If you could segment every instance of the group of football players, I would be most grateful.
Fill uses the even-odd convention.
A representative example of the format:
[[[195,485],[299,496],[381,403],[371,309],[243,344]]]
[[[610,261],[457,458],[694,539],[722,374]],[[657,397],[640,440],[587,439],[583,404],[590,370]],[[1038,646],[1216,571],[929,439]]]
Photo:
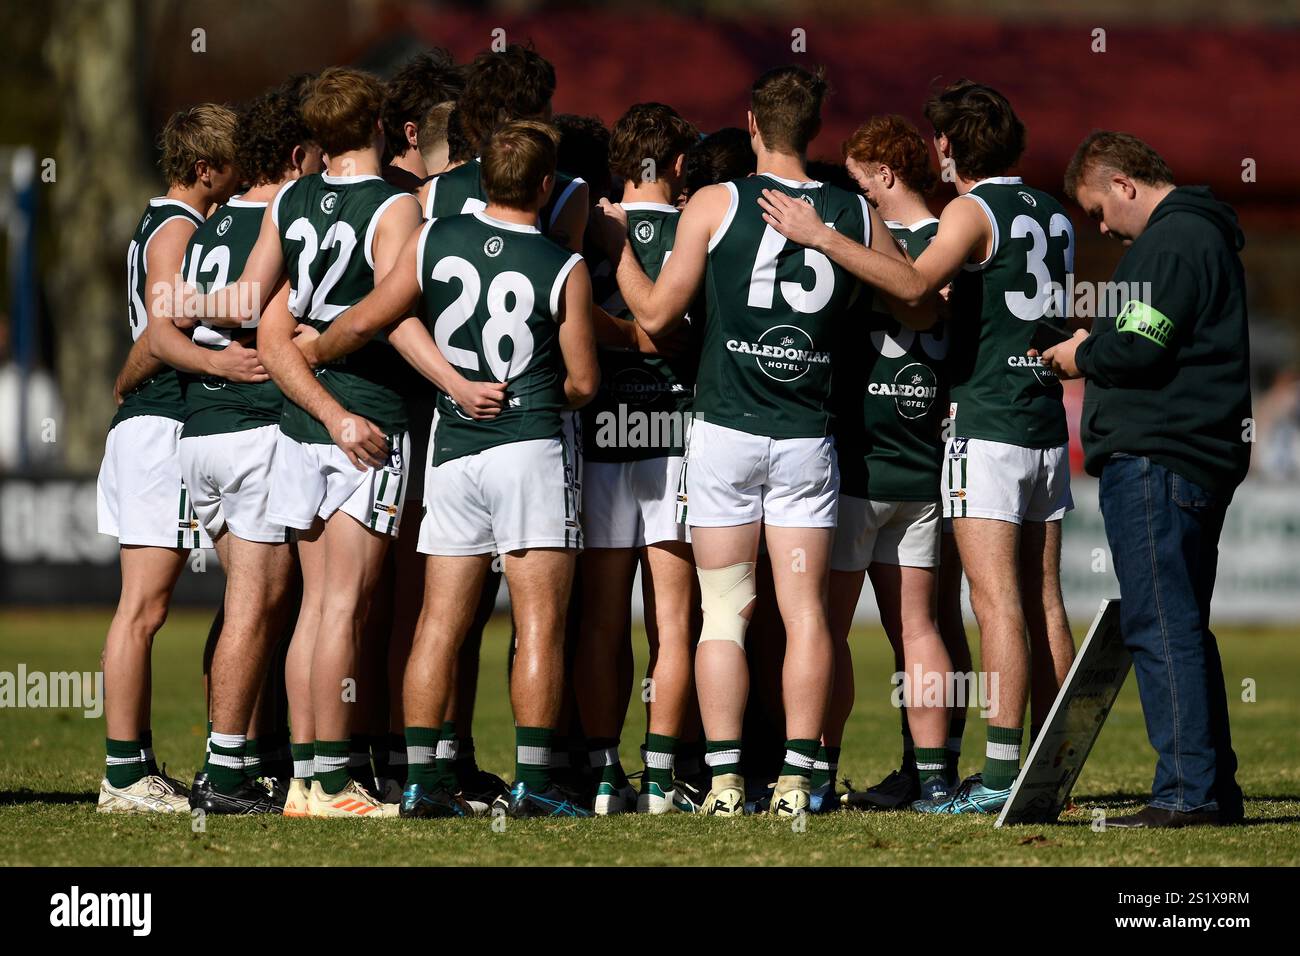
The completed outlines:
[[[1071,505],[1061,384],[1028,350],[1031,333],[1072,270],[1073,232],[1060,203],[1011,174],[1025,146],[1024,126],[998,91],[963,79],[925,103],[939,162],[957,191],[936,220],[930,206],[937,179],[928,140],[898,115],[870,117],[843,146],[843,164],[807,162],[828,87],[820,73],[789,65],[755,80],[745,126],[703,133],[667,104],[637,103],[608,129],[596,118],[552,115],[555,69],[530,46],[512,45],[457,65],[441,50],[418,55],[387,82],[349,67],[293,78],[236,111],[208,103],[173,114],[159,138],[166,194],[150,200],[128,247],[129,320],[134,344],[116,382],[117,406],[99,478],[99,530],[120,539],[122,594],[105,643],[107,749],[98,810],[336,817],[581,816],[627,812],[794,815],[849,807],[985,814],[1003,806],[1018,771],[1028,701],[1037,729],[1074,656],[1058,582],[1061,516]],[[215,547],[227,580],[204,660],[209,728],[204,765],[189,787],[165,773],[151,749],[150,651],[191,548]],[[848,632],[869,577],[901,682],[902,765],[874,788],[840,793],[836,765],[855,694]],[[477,765],[473,729],[480,646],[503,575],[509,591],[516,762],[512,786]],[[983,669],[994,674],[983,770],[961,781],[957,768],[968,700],[928,692],[973,667],[961,616],[963,571],[979,626]],[[638,788],[620,763],[620,737],[635,688],[648,711]],[[650,660],[643,680],[633,673],[631,604],[639,571]]]

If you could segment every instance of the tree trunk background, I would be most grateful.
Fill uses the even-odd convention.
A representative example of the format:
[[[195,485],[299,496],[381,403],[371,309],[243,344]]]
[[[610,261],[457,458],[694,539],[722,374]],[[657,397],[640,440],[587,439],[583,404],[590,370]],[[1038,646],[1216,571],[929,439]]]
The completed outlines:
[[[49,207],[57,238],[48,287],[57,334],[56,375],[62,385],[66,419],[60,433],[68,468],[93,471],[101,458],[108,425],[114,411],[112,383],[130,345],[126,307],[125,251],[145,197],[159,191],[149,178],[147,135],[143,128],[138,85],[139,6],[132,0],[56,0],[45,54],[55,81],[60,122],[54,159],[56,172]]]

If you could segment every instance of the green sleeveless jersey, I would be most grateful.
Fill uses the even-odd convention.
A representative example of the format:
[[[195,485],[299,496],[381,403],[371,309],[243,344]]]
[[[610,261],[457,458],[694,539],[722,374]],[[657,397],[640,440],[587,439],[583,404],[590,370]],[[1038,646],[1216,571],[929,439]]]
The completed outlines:
[[[898,324],[878,295],[860,296],[853,306],[855,315],[841,325],[835,372],[836,416],[834,427],[843,494],[879,501],[928,501],[937,499],[943,446],[941,439],[942,421],[947,410],[944,361],[949,343],[943,323],[921,333]],[[937,232],[938,220],[930,218],[909,226],[887,221],[891,233],[915,260]]]
[[[832,419],[830,403],[834,330],[861,286],[853,276],[818,251],[793,244],[764,222],[757,200],[764,188],[775,189],[813,205],[825,223],[857,242],[870,244],[870,219],[865,200],[830,184],[795,182],[764,174],[725,183],[732,199],[726,218],[710,241],[705,280],[706,308],[694,414],[704,421],[777,439],[825,436]]]
[[[183,202],[163,196],[151,199],[129,243],[127,256],[128,318],[132,341],[136,341],[148,326],[149,313],[147,305],[151,295],[147,287],[147,254],[149,241],[164,224],[178,217],[190,221],[197,227],[204,223],[204,214]],[[112,421],[110,428],[128,418],[143,415],[161,416],[181,421],[186,417],[180,381],[176,370],[168,367],[146,380],[125,396]],[[171,281],[171,277],[159,277],[164,281]]]
[[[481,211],[487,207],[488,198],[481,179],[481,161],[476,158],[435,177],[431,180],[423,211],[426,220]],[[543,235],[550,235],[560,212],[578,187],[585,183],[584,179],[557,172],[552,193],[546,205],[539,212],[539,227]]]
[[[1061,385],[1052,371],[1026,355],[1035,325],[1050,310],[1064,322],[1066,277],[1073,271],[1074,239],[1072,223],[1059,203],[1048,194],[1024,185],[1018,177],[1002,177],[981,181],[965,195],[982,207],[992,224],[993,249],[982,264],[967,264],[954,280],[951,301],[951,395],[955,437],[970,437],[1034,448],[1057,447],[1068,440]]]
[[[470,215],[455,215],[426,223],[418,243],[421,317],[443,355],[468,381],[508,382],[507,405],[495,419],[477,421],[464,414],[446,393],[438,393],[432,455],[433,466],[503,444],[561,436],[565,371],[558,338],[558,308],[564,282],[581,257],[546,239],[535,227],[499,221],[478,210]]]
[[[180,373],[186,415],[182,438],[228,433],[279,423],[284,396],[272,380],[262,383],[239,383],[212,376],[198,376]],[[194,234],[187,249],[182,272],[187,282],[204,294],[220,289],[239,277],[259,235],[266,206],[266,202],[251,202],[235,197],[215,212]],[[204,323],[194,328],[193,341],[199,346],[216,350],[224,349],[235,339],[252,348],[255,344],[256,320],[239,329],[220,328]]]
[[[339,177],[315,173],[292,182],[278,193],[271,210],[278,229],[290,287],[289,310],[296,318],[320,331],[374,289],[373,240],[380,218],[393,203],[408,195],[375,175]],[[387,342],[376,339],[349,355],[316,371],[319,382],[348,410],[368,419],[388,435],[405,430],[407,423],[406,406],[399,387],[400,356]],[[280,429],[288,436],[304,443],[331,443],[326,427],[289,400],[285,402]]]
[[[693,405],[697,351],[688,346],[681,357],[668,358],[624,350],[600,349],[601,383],[595,399],[582,409],[585,461],[620,462],[685,454],[685,438]],[[674,205],[648,203],[622,203],[628,218],[628,231],[636,257],[651,280],[657,278],[673,247],[679,214]],[[616,289],[602,304],[609,313],[632,322],[632,316]]]

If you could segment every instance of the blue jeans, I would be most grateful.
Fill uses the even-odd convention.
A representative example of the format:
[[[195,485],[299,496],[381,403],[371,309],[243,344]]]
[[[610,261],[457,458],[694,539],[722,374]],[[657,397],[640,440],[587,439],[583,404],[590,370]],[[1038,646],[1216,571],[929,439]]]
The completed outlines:
[[[1209,626],[1210,604],[1216,576],[1219,540],[1229,500],[1214,495],[1145,457],[1116,455],[1106,463],[1100,481],[1100,505],[1121,594],[1121,627],[1125,644],[1131,653],[1149,739],[1158,756],[1150,805],[1175,812],[1218,809],[1223,820],[1237,821],[1242,815],[1242,793],[1235,781],[1237,762],[1231,744],[1225,683],[1216,640]]]

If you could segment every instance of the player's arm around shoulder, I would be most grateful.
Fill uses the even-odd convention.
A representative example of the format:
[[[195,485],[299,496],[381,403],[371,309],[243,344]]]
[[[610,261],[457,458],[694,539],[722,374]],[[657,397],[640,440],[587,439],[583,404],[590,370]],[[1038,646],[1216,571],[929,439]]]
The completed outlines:
[[[407,194],[399,197],[383,212],[377,226],[373,243],[374,281],[377,287],[403,255],[407,243],[420,235],[422,220],[420,206],[414,196]]]
[[[924,279],[926,291],[936,293],[951,281],[966,264],[982,261],[987,255],[992,243],[992,229],[990,221],[980,204],[972,198],[958,197],[947,204],[940,215],[936,232],[924,251],[916,258],[915,269]]]
[[[592,295],[590,278],[587,266],[580,256],[575,256],[559,296],[555,317],[559,326],[558,340],[566,371],[564,387],[569,407],[578,408],[588,403],[595,395],[599,385],[600,376],[592,318]]]
[[[574,252],[581,253],[589,216],[590,186],[584,182],[576,185],[558,212],[554,222],[548,231],[549,237],[558,244]]]
[[[388,254],[382,279],[380,271],[380,236],[375,239],[375,286],[371,292],[332,321],[326,331],[318,336],[302,329],[294,340],[309,366],[317,367],[357,351],[379,332],[407,316],[419,295],[418,261],[424,230],[417,229],[406,236],[399,250],[394,255],[390,245],[385,250]],[[395,237],[395,233],[389,233],[389,243]]]
[[[279,201],[293,181],[283,186],[264,212],[258,236],[239,277],[222,288],[201,296],[191,290],[184,311],[185,316],[197,316],[210,325],[225,328],[249,327],[256,322],[277,288],[284,266],[280,232],[276,217]]]
[[[931,328],[938,319],[939,299],[937,293],[926,294],[914,302],[905,301],[882,290],[881,295],[891,314],[903,326],[911,329],[924,330]],[[870,236],[869,248],[879,254],[905,263],[915,268],[915,264],[906,251],[892,235],[877,209],[864,201]]]
[[[703,281],[711,239],[723,222],[731,205],[731,192],[724,184],[704,187],[691,198],[681,213],[671,253],[655,281],[651,281],[637,259],[630,243],[625,237],[617,268],[617,282],[627,304],[638,325],[650,336],[660,336],[682,321]]]
[[[813,206],[775,189],[764,189],[758,199],[764,221],[790,241],[821,253],[854,276],[910,310],[919,307],[933,290],[928,290],[920,272],[902,256],[877,213],[869,207],[863,218],[871,221],[871,235],[868,245],[827,225]]]
[[[286,397],[324,425],[335,444],[343,450],[358,470],[382,466],[388,455],[387,439],[375,425],[360,416],[351,414],[321,385],[293,340],[297,321],[288,309],[289,283],[282,281],[266,306],[257,330],[258,351],[272,377]]]
[[[255,352],[234,343],[221,351],[199,348],[172,320],[183,293],[181,270],[186,248],[195,230],[194,223],[179,216],[163,225],[152,238],[149,244],[146,265],[149,315],[147,329],[148,348],[155,359],[174,368],[197,375],[208,375],[244,382],[261,382],[268,377]]]

